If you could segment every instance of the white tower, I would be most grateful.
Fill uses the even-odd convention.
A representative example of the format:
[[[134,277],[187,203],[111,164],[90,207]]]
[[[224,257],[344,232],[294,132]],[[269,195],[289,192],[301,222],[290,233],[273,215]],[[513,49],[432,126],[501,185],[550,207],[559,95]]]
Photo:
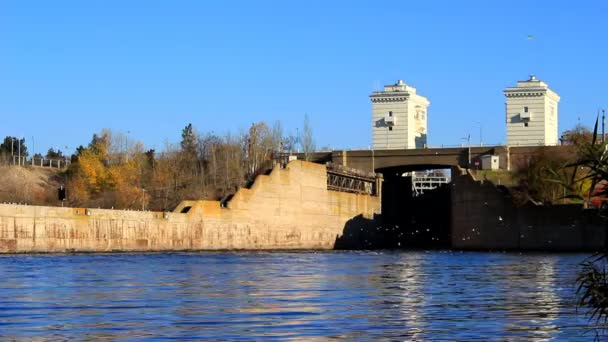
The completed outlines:
[[[427,144],[427,109],[430,103],[426,98],[420,95],[416,94],[416,89],[399,80],[395,85],[386,85],[383,91],[373,92],[370,96],[372,102],[373,146],[374,149],[405,149],[424,148]]]
[[[516,87],[505,88],[504,93],[506,97],[506,119],[507,145],[512,146],[535,146],[558,145],[558,105],[560,98],[557,93],[551,90],[546,83],[536,79],[534,75],[531,75],[529,80],[523,81],[518,81]]]

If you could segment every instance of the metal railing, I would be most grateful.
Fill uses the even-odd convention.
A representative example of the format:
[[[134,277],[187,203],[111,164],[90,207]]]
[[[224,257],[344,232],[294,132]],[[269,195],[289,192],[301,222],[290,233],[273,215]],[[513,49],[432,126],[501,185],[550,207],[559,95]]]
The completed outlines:
[[[12,156],[12,165],[21,166],[29,166],[38,167],[55,168],[60,169],[65,168],[69,165],[71,161],[67,158],[61,159],[35,158],[28,159],[25,157]]]
[[[338,165],[327,163],[327,189],[336,191],[345,192],[364,194],[375,196],[378,192],[377,190],[378,184],[377,179],[377,175],[374,173],[363,172],[358,170],[352,169]]]

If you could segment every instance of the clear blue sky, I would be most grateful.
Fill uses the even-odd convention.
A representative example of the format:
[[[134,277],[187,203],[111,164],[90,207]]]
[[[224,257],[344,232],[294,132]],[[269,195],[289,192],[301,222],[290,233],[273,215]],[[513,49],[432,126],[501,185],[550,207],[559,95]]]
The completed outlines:
[[[592,125],[598,107],[608,107],[608,43],[608,1],[324,1],[107,1],[54,1],[0,0],[0,135],[23,135],[30,144],[33,135],[37,153],[54,146],[71,151],[80,144],[87,145],[93,133],[108,128],[127,133],[151,148],[162,149],[165,141],[179,142],[181,129],[190,122],[200,131],[224,132],[245,129],[253,122],[281,120],[286,130],[294,133],[308,112],[318,147],[355,148],[371,145],[371,104],[368,97],[375,84],[390,84],[401,78],[429,98],[429,144],[459,144],[468,131],[477,143],[481,124],[485,143],[505,142],[503,89],[534,73],[560,94],[560,131],[573,127],[580,117],[582,124]]]

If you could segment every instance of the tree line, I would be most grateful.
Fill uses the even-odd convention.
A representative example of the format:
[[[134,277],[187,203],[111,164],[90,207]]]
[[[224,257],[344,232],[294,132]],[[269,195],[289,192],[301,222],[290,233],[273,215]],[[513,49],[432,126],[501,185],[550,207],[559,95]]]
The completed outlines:
[[[253,180],[259,174],[272,166],[273,158],[300,150],[308,157],[315,147],[310,121],[306,114],[300,136],[285,134],[281,122],[277,121],[271,126],[264,122],[253,123],[248,130],[236,134],[231,132],[221,135],[210,132],[200,132],[191,124],[186,125],[181,132],[181,141],[177,144],[167,144],[161,152],[145,148],[143,144],[122,133],[106,129],[94,135],[86,146],[79,146],[70,158],[71,164],[61,176],[61,182],[65,189],[67,205],[72,206],[122,209],[171,210],[182,200],[210,199],[221,200]],[[18,143],[22,157],[28,156],[28,150],[24,140],[8,136],[0,145],[0,163],[10,164]],[[51,159],[66,158],[61,150],[49,149],[45,157]],[[41,205],[58,205],[60,201],[46,197]]]
[[[515,204],[523,205],[531,201],[547,204],[582,203],[589,206],[590,199],[587,195],[593,191],[590,179],[583,177],[576,185],[570,189],[571,196],[565,196],[566,192],[562,184],[573,177],[576,170],[568,166],[580,158],[580,147],[587,146],[599,139],[597,132],[593,132],[587,127],[579,124],[571,129],[564,131],[560,139],[562,145],[571,146],[574,153],[559,154],[555,153],[548,153],[543,148],[539,148],[534,152],[522,159],[512,161],[513,167],[512,175],[516,182],[509,188]],[[583,171],[579,170],[579,175]]]

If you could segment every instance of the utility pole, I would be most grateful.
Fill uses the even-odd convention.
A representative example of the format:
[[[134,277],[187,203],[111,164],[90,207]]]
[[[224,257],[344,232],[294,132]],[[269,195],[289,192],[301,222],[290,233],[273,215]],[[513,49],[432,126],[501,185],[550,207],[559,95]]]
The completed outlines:
[[[14,157],[14,137],[11,137],[11,156],[13,165],[15,164]]]
[[[21,156],[20,152],[21,153],[20,149],[21,145],[21,139],[19,139],[18,144],[18,165],[21,166]]]
[[[470,139],[470,135],[469,133],[467,137],[468,147],[468,163],[467,168],[470,168],[471,164],[471,146]]]
[[[468,145],[467,152],[467,169],[469,169],[471,165],[471,147],[470,138],[471,136],[469,132],[466,137],[460,138],[467,141],[467,147]]]

